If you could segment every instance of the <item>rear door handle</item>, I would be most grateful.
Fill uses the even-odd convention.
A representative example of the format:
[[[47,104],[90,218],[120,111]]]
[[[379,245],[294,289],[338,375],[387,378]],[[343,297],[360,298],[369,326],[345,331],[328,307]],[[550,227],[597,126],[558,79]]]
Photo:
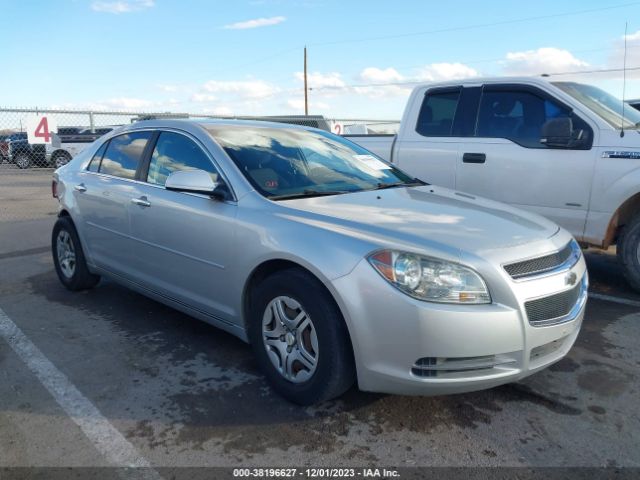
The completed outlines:
[[[486,154],[482,153],[464,153],[462,158],[464,163],[485,163],[486,159]]]
[[[85,192],[86,190],[86,189],[85,185],[81,183],[82,184],[75,185],[74,188],[76,191],[81,192]]]
[[[151,204],[147,199],[145,196],[138,198],[133,198],[131,199],[131,203],[143,207],[149,207],[152,205]]]

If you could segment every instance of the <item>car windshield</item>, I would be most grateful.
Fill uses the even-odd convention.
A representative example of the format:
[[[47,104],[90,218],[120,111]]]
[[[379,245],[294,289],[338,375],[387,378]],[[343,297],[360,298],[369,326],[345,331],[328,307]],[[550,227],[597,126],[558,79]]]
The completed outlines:
[[[620,128],[623,124],[625,129],[636,129],[640,127],[640,111],[636,110],[630,105],[624,105],[624,120],[623,117],[623,102],[619,99],[599,88],[593,86],[571,82],[554,82],[554,85],[562,90],[584,105],[602,118],[615,128]]]
[[[300,129],[236,125],[217,125],[206,127],[212,136],[222,147],[258,192],[272,200],[300,197],[338,194],[385,188],[419,185],[424,184],[413,178],[364,149],[338,136],[325,132]]]

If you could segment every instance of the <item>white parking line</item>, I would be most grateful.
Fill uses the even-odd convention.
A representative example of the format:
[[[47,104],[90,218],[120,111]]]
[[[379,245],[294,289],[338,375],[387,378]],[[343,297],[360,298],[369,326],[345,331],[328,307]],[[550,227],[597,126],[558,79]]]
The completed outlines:
[[[592,299],[606,301],[635,307],[640,308],[640,301],[631,300],[619,297],[602,294],[593,292],[589,292],[588,297]]]
[[[149,461],[140,454],[137,450],[68,379],[62,372],[57,369],[6,314],[1,308],[0,310],[0,337],[4,339],[38,379],[72,420],[76,423],[99,452],[111,463],[119,467],[146,467],[138,472],[144,477],[157,479],[161,478],[157,472],[151,469]]]

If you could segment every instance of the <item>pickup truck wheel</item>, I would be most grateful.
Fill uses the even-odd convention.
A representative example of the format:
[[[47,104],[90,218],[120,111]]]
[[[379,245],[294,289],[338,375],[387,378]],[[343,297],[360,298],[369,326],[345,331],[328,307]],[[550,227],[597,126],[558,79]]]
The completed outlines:
[[[288,269],[273,274],[265,279],[252,291],[248,330],[249,338],[260,367],[275,390],[288,400],[301,405],[311,405],[339,396],[352,386],[355,380],[355,370],[349,337],[344,320],[334,300],[326,289],[315,277],[304,271],[296,269]]]
[[[71,160],[71,156],[66,152],[61,152],[54,155],[52,160],[55,167],[55,168],[59,168],[65,165]]]
[[[640,215],[636,215],[623,229],[618,239],[617,248],[617,252],[618,258],[623,267],[625,277],[632,288],[640,293]]]
[[[68,289],[72,291],[85,290],[93,287],[99,282],[100,277],[91,273],[88,269],[80,241],[73,223],[69,217],[60,217],[55,224],[52,233],[52,253],[56,272],[62,284]]]
[[[31,159],[29,155],[25,153],[19,153],[15,158],[15,164],[21,169],[26,169],[30,167],[31,163]]]

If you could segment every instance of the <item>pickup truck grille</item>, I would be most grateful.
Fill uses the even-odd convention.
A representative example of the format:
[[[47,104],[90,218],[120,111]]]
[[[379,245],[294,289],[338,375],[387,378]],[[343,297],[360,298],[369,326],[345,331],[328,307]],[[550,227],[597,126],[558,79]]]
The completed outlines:
[[[514,279],[518,279],[530,276],[538,275],[554,269],[560,266],[569,259],[573,250],[572,245],[570,242],[560,251],[547,255],[531,259],[509,264],[504,266],[505,271]]]
[[[577,304],[581,302],[583,295],[586,294],[586,288],[585,279],[579,282],[571,289],[560,293],[537,299],[531,300],[525,302],[525,308],[529,323],[533,326],[547,326],[561,323],[572,320],[569,315]]]

